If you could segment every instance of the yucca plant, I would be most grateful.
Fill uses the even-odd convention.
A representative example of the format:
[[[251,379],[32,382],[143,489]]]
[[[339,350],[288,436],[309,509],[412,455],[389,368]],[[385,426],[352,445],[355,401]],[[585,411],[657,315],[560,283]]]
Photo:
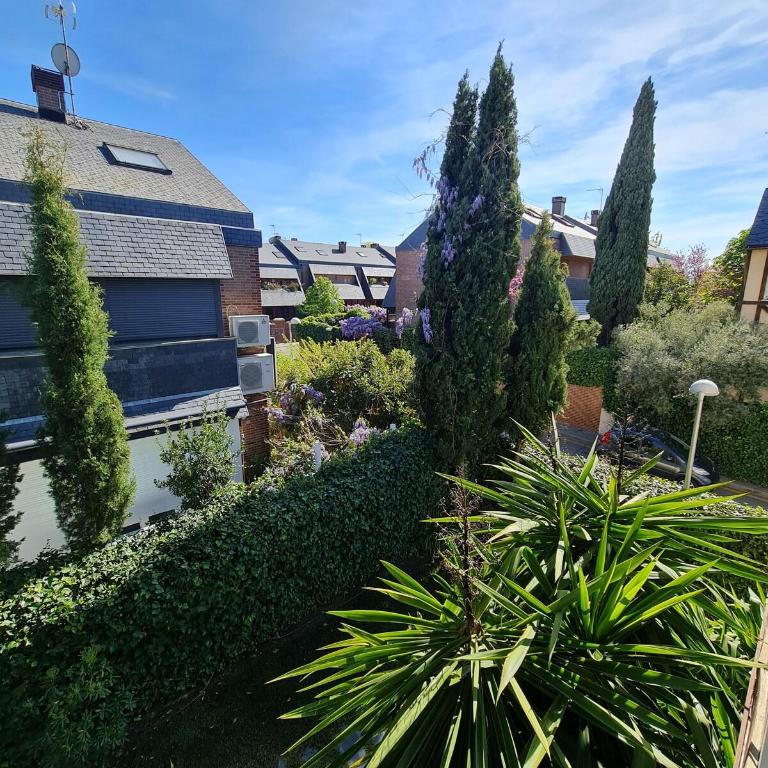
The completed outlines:
[[[421,766],[477,768],[555,766],[712,767],[732,765],[741,706],[754,651],[760,609],[720,588],[709,575],[733,562],[739,570],[759,570],[756,564],[691,541],[691,557],[685,558],[681,524],[667,537],[660,519],[681,520],[700,516],[694,495],[667,499],[622,499],[613,480],[603,487],[594,479],[592,455],[578,472],[561,474],[559,464],[520,457],[503,464],[507,479],[493,489],[456,480],[459,486],[500,502],[511,497],[514,513],[473,514],[465,505],[442,522],[457,524],[458,534],[446,547],[447,577],[437,573],[428,587],[388,563],[379,591],[399,604],[395,610],[341,611],[343,639],[327,647],[322,657],[282,677],[302,677],[315,699],[284,717],[320,719],[298,744],[313,742],[328,728],[333,735],[305,766],[344,766],[363,748],[367,768]],[[526,513],[517,485],[526,490],[532,511]],[[527,538],[513,527],[527,528]]]

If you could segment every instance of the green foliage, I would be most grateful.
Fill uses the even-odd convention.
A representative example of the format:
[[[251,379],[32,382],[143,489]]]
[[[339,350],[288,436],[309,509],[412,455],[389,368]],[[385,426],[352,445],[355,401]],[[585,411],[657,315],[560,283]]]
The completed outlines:
[[[729,240],[723,253],[714,259],[713,268],[716,278],[713,292],[715,298],[723,299],[734,305],[738,304],[743,294],[744,271],[747,253],[746,241],[751,229],[747,228],[743,230],[735,237]]]
[[[604,208],[600,216],[596,244],[596,259],[590,279],[591,296],[588,306],[588,313],[602,324],[601,345],[608,346],[615,327],[631,322],[636,316],[644,292],[652,201],[651,192],[655,180],[654,159],[654,124],[656,105],[653,85],[650,78],[643,85],[634,109],[632,125]]]
[[[455,527],[456,535],[446,541],[445,572],[426,586],[392,565],[378,590],[396,603],[392,610],[349,610],[332,612],[344,620],[342,637],[323,656],[287,674],[313,690],[314,700],[285,717],[312,717],[320,721],[295,747],[333,725],[338,732],[304,767],[342,768],[362,748],[369,766],[556,766],[562,768],[585,765],[711,767],[732,764],[743,702],[760,627],[762,606],[758,599],[741,599],[718,586],[716,574],[737,572],[766,583],[765,567],[700,535],[704,528],[726,543],[734,531],[767,535],[768,518],[720,515],[703,511],[702,489],[646,498],[621,496],[613,479],[603,484],[593,475],[594,453],[573,468],[527,432],[536,450],[502,462],[502,481],[484,487],[456,477],[455,513],[438,521]],[[490,509],[481,513],[465,494],[476,494]]]
[[[11,539],[10,534],[19,521],[20,513],[14,512],[13,506],[14,500],[19,491],[18,486],[22,478],[19,465],[11,460],[8,456],[5,442],[7,431],[0,427],[0,570],[11,564],[15,558],[18,547],[18,543]],[[0,425],[5,417],[0,412]]]
[[[325,321],[314,317],[307,317],[299,324],[294,326],[293,333],[295,340],[310,340],[321,343],[327,341],[340,340],[341,334],[338,325],[332,325]]]
[[[618,372],[619,388],[631,412],[649,423],[687,439],[692,429],[694,400],[687,391],[690,384],[700,378],[710,378],[720,386],[720,397],[706,399],[701,426],[700,450],[714,460],[723,474],[758,483],[768,483],[768,475],[762,442],[768,416],[768,405],[759,402],[761,390],[768,380],[768,328],[740,323],[729,303],[717,302],[706,306],[665,312],[662,307],[643,307],[640,319],[620,332],[616,339],[621,355]]]
[[[514,312],[515,330],[510,343],[511,362],[508,383],[508,410],[513,421],[537,432],[547,424],[552,413],[557,413],[566,404],[567,394],[565,351],[577,320],[564,279],[565,274],[560,264],[560,256],[551,245],[551,222],[546,212],[533,237],[531,254],[528,261]]]
[[[663,304],[672,309],[687,307],[693,303],[695,293],[694,288],[683,273],[668,264],[663,264],[650,268],[647,273],[644,296],[644,301],[650,304],[657,305]]]
[[[470,87],[467,74],[460,81],[448,130],[435,211],[428,231],[424,264],[424,290],[419,298],[420,318],[417,324],[417,388],[425,422],[433,435],[442,465],[453,469],[463,464],[473,474],[484,461],[495,454],[506,420],[506,381],[511,324],[508,287],[520,256],[519,235],[522,205],[518,188],[517,117],[512,74],[499,50],[492,64],[487,87],[478,105],[477,92]]]
[[[302,342],[287,370],[283,365],[283,373],[288,383],[310,384],[325,396],[322,405],[323,413],[330,418],[346,433],[351,432],[357,419],[362,418],[372,427],[387,428],[392,422],[399,425],[411,422],[416,418],[413,397],[414,358],[407,350],[395,349],[385,356],[371,339],[320,345],[312,342]]]
[[[600,332],[600,324],[592,319],[587,320],[580,320],[573,323],[567,342],[567,352],[571,353],[582,349],[595,347],[597,338]]]
[[[187,418],[176,432],[167,426],[164,441],[159,440],[161,460],[171,468],[167,478],[154,481],[157,488],[167,488],[182,501],[182,510],[199,509],[210,503],[231,481],[234,470],[234,462],[237,454],[232,451],[233,439],[228,430],[229,419],[224,409],[211,414],[205,406],[199,420]]]
[[[33,133],[27,155],[27,178],[32,194],[30,219],[33,236],[27,301],[38,330],[40,347],[45,357],[47,376],[41,402],[45,423],[42,437],[49,441],[43,461],[55,505],[58,522],[72,551],[85,551],[108,541],[123,524],[136,487],[130,471],[130,455],[120,401],[107,385],[104,369],[108,351],[108,326],[98,287],[87,282],[85,248],[79,243],[77,215],[64,197],[62,158],[50,152],[40,132]]]
[[[0,718],[0,753],[15,768],[48,766],[53,747],[74,756],[69,765],[114,765],[105,749],[120,740],[131,717],[176,698],[239,656],[348,590],[356,588],[374,575],[380,558],[400,560],[426,545],[428,533],[420,519],[434,512],[441,492],[428,444],[420,431],[401,430],[375,438],[353,453],[333,457],[313,476],[289,479],[279,491],[237,486],[203,510],[190,511],[137,536],[123,537],[74,564],[66,565],[26,584],[0,604]],[[102,724],[91,731],[76,728],[85,718]],[[94,660],[83,660],[83,648],[98,644]],[[96,686],[93,695],[78,688],[78,680],[87,687]],[[50,678],[59,675],[52,694]],[[65,734],[64,722],[74,726]]]
[[[313,283],[305,292],[305,302],[297,307],[299,317],[304,317],[343,312],[344,308],[344,303],[332,281],[326,277],[318,276]]]
[[[603,387],[605,410],[614,411],[619,406],[616,386],[618,351],[615,347],[587,347],[570,352],[566,358],[568,369],[567,379],[568,383],[588,387]]]

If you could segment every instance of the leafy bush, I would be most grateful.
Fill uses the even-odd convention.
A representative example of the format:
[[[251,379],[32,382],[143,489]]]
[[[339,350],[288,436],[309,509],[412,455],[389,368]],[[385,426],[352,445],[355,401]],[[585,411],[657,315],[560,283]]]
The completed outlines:
[[[305,317],[329,313],[340,312],[344,311],[344,303],[332,281],[326,277],[318,276],[314,282],[305,292],[305,302],[297,307],[298,317]]]
[[[280,490],[237,486],[203,510],[187,512],[149,531],[118,539],[97,552],[28,583],[0,604],[0,719],[0,753],[9,764],[17,767],[57,765],[59,753],[67,765],[112,765],[107,749],[122,740],[130,718],[189,689],[229,662],[343,592],[361,585],[374,574],[381,558],[400,559],[424,545],[428,534],[420,520],[435,510],[441,488],[435,475],[429,446],[421,432],[404,430],[380,435],[352,453],[331,458],[316,475],[288,480]]]
[[[313,689],[314,700],[285,716],[318,718],[320,722],[295,747],[331,726],[342,727],[304,767],[342,768],[362,749],[371,765],[428,768],[459,765],[608,766],[708,768],[732,764],[743,703],[761,624],[762,605],[755,595],[744,600],[720,587],[715,576],[726,572],[768,583],[765,567],[725,548],[733,532],[768,535],[768,519],[701,512],[711,502],[700,488],[650,497],[621,496],[613,478],[601,483],[594,474],[594,453],[571,468],[558,454],[526,433],[535,450],[501,462],[499,482],[482,485],[455,478],[454,513],[437,521],[456,530],[446,541],[444,572],[425,585],[391,565],[378,590],[397,602],[394,610],[350,610],[333,612],[344,620],[342,637],[325,655],[287,674]]]
[[[333,326],[326,322],[313,317],[306,318],[300,323],[294,327],[294,335],[297,340],[312,340],[320,343],[329,341],[337,340],[341,338],[341,332],[338,326]]]
[[[661,307],[644,307],[640,319],[618,333],[616,342],[621,355],[618,366],[618,386],[630,411],[649,423],[686,439],[690,435],[693,421],[694,399],[688,393],[689,384],[700,378],[710,378],[720,386],[721,396],[707,400],[702,419],[700,445],[702,452],[710,456],[724,474],[758,483],[768,483],[768,468],[761,443],[768,421],[768,405],[759,402],[761,390],[768,384],[768,328],[748,325],[739,321],[729,303],[717,302],[703,307],[667,312]]]
[[[572,351],[566,357],[568,368],[567,381],[571,384],[589,387],[603,387],[604,408],[609,411],[615,411],[619,406],[616,383],[618,352],[614,346],[609,347],[586,347]]]
[[[18,485],[22,477],[18,463],[10,463],[6,456],[6,431],[0,427],[0,570],[6,567],[15,559],[18,543],[13,540],[10,535],[20,519],[20,513],[14,512],[13,503],[19,491]],[[3,414],[0,412],[0,425],[3,420]]]
[[[233,439],[227,430],[229,419],[225,410],[210,414],[205,407],[198,423],[190,417],[183,423],[180,430],[174,432],[170,428],[166,429],[167,443],[161,444],[160,459],[172,469],[165,479],[154,481],[157,488],[167,488],[182,501],[182,509],[199,509],[212,501],[230,482],[234,471],[234,462],[237,455],[232,450]]]

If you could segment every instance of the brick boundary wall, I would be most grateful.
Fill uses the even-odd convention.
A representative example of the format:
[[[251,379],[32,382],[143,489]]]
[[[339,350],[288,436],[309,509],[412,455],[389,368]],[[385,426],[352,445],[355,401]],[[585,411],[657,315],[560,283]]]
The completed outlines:
[[[576,427],[598,433],[600,426],[600,421],[603,402],[603,387],[590,387],[568,384],[568,400],[565,410],[558,416],[558,421]]]
[[[229,316],[262,314],[260,278],[258,260],[258,247],[230,246],[227,249],[234,278],[220,281],[221,291],[221,303],[224,335],[229,335]],[[243,458],[243,474],[246,481],[251,480],[257,467],[263,462],[268,452],[268,422],[264,407],[267,403],[267,396],[263,394],[253,394],[245,396],[249,413],[248,417],[240,421]],[[237,356],[250,355],[263,350],[251,348],[240,348]]]

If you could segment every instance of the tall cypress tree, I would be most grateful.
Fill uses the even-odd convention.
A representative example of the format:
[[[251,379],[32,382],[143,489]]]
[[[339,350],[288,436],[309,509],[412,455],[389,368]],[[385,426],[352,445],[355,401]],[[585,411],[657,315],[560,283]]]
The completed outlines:
[[[629,323],[635,318],[644,290],[652,200],[652,188],[655,180],[654,159],[654,124],[656,105],[653,85],[650,77],[643,85],[634,108],[632,125],[603,211],[599,217],[595,264],[590,280],[591,296],[588,308],[590,315],[601,323],[602,328],[599,341],[603,345],[609,344],[614,330],[618,325]]]
[[[460,85],[448,140],[454,139],[449,153],[447,145],[438,192],[438,204],[428,240],[424,278],[425,290],[421,297],[420,348],[418,376],[426,421],[438,438],[438,447],[444,464],[453,469],[463,466],[468,474],[474,474],[482,462],[494,456],[505,421],[506,402],[505,379],[511,326],[508,287],[519,258],[519,231],[522,207],[517,181],[519,173],[513,76],[499,49],[490,70],[489,83],[479,103],[479,118],[474,138],[467,143],[468,114],[474,114],[474,100],[465,78]],[[428,333],[424,334],[424,314],[428,312]],[[457,178],[458,160],[464,160]]]
[[[565,404],[567,395],[567,366],[565,360],[567,342],[576,318],[565,281],[565,272],[560,263],[560,256],[553,247],[551,241],[551,220],[546,212],[533,237],[531,254],[528,260],[514,313],[515,327],[510,344],[509,414],[512,419],[534,432],[539,432],[548,422],[550,413],[556,412]]]
[[[99,289],[87,280],[85,248],[79,243],[77,216],[64,197],[62,157],[53,155],[38,131],[31,136],[27,154],[27,180],[32,189],[31,222],[33,237],[32,250],[29,260],[28,301],[48,370],[41,406],[46,421],[41,436],[48,441],[43,462],[55,504],[58,522],[72,551],[82,552],[110,539],[123,524],[136,486],[130,471],[130,456],[120,400],[108,387],[104,371],[108,350],[109,329]]]

